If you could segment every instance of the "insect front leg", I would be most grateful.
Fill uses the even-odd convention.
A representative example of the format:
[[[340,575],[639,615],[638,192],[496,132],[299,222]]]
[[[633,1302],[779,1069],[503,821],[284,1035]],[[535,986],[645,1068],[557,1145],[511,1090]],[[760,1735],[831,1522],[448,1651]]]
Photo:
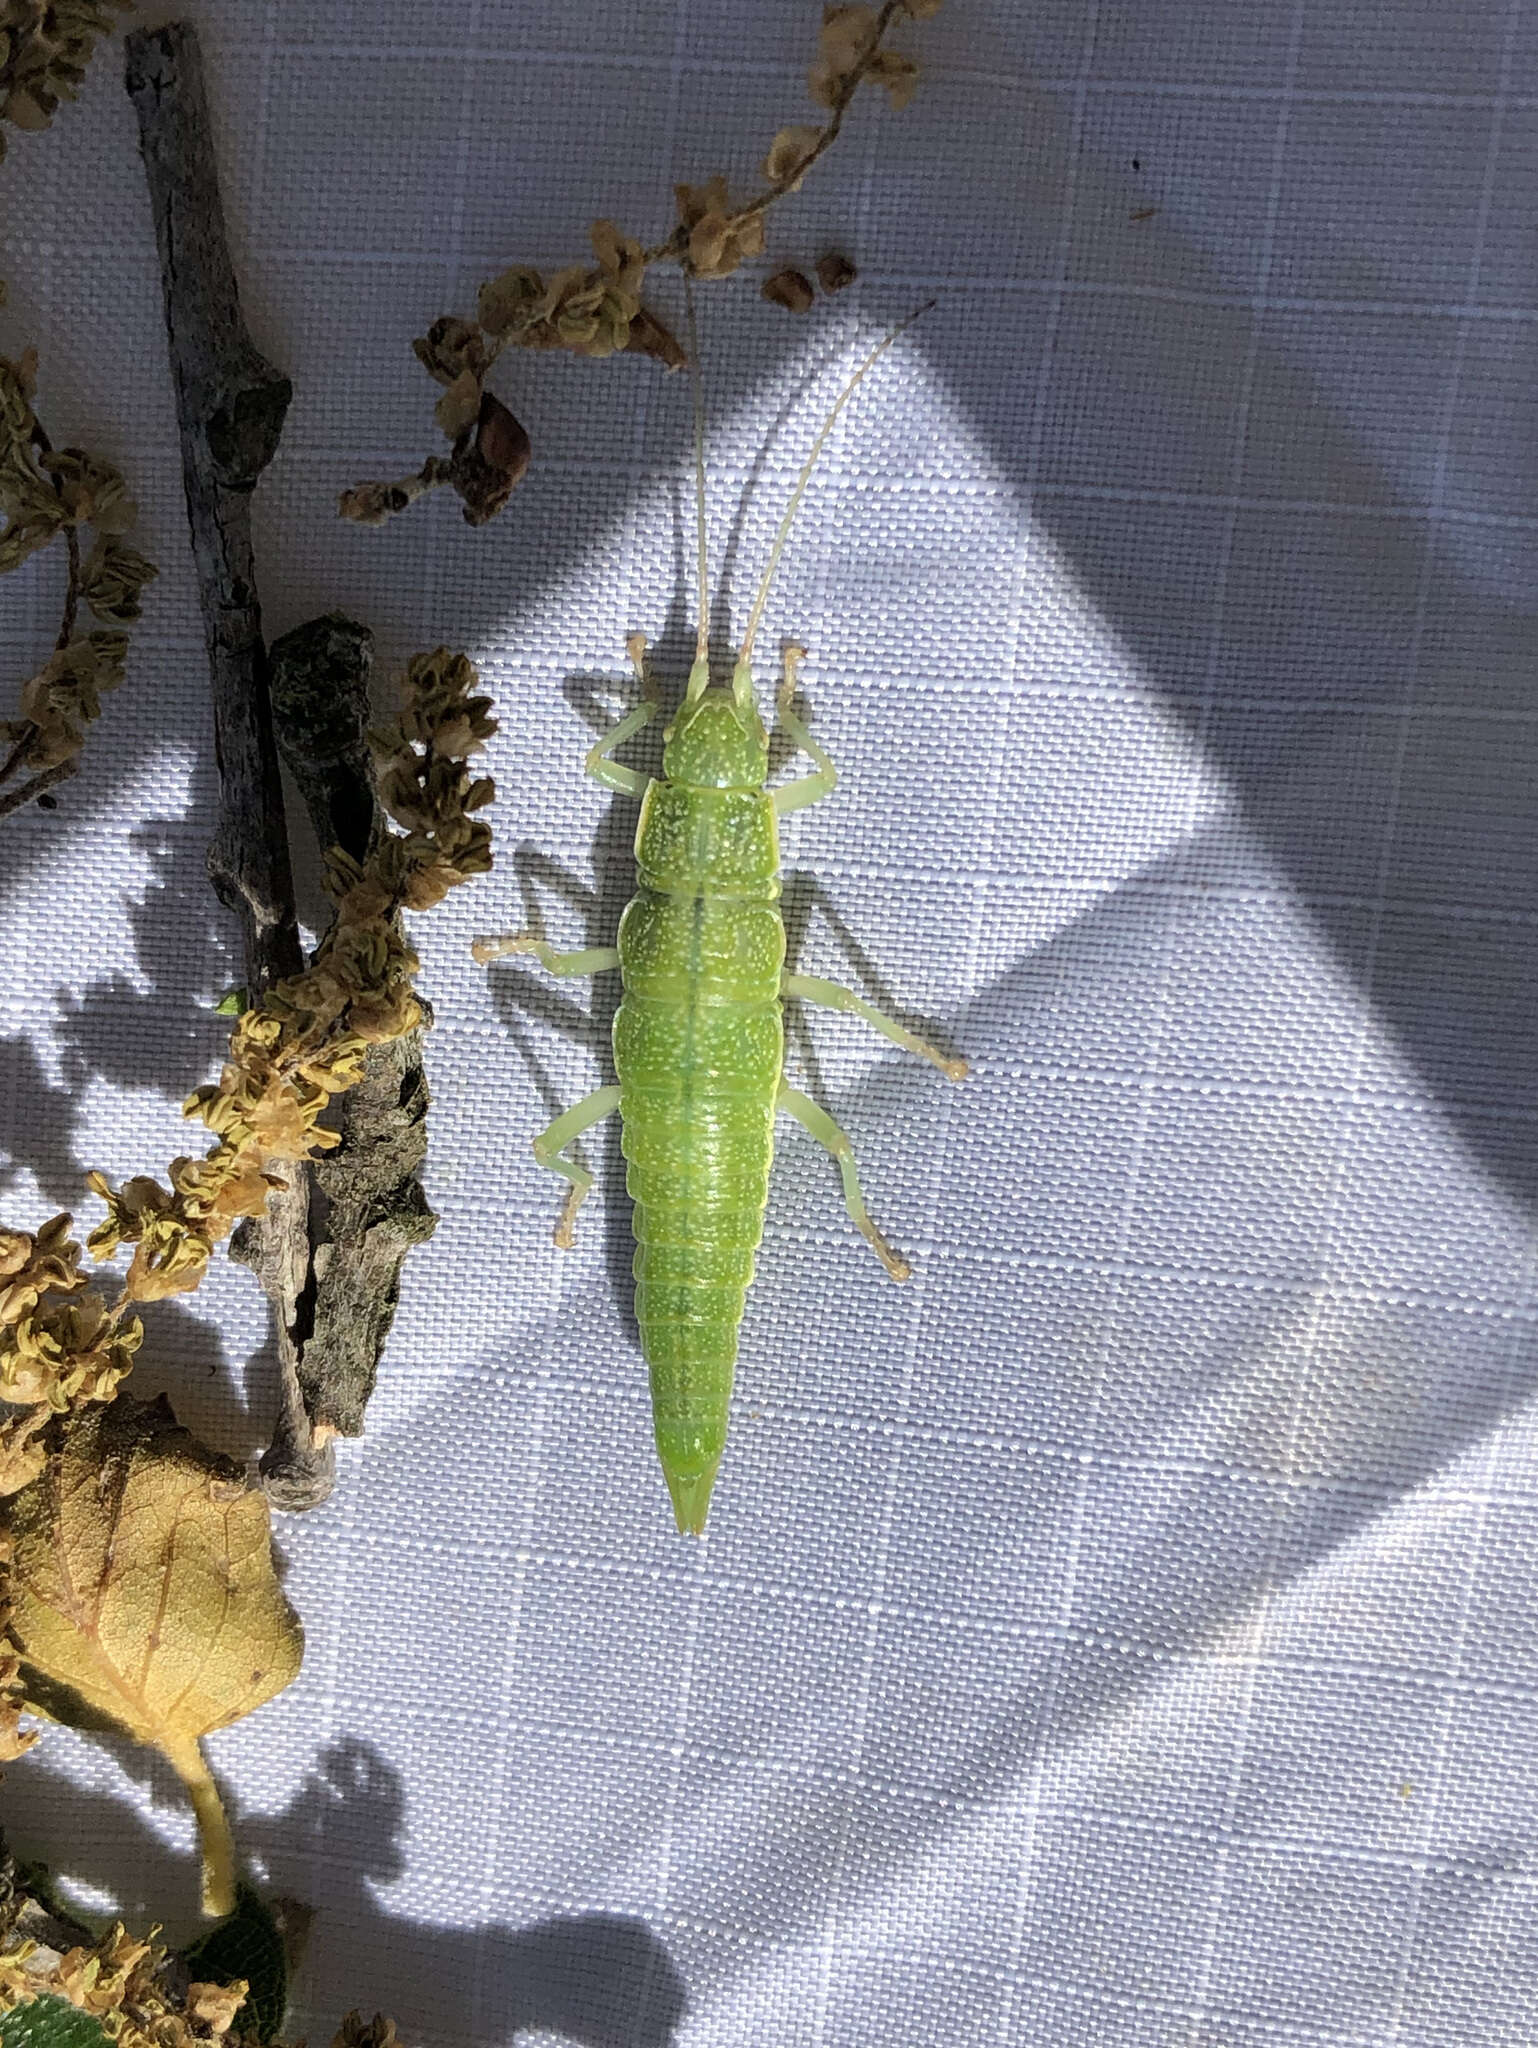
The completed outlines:
[[[859,1182],[851,1141],[834,1120],[807,1096],[795,1090],[782,1078],[776,1098],[776,1107],[786,1112],[835,1158],[841,1173],[847,1210],[856,1226],[871,1245],[891,1278],[900,1283],[911,1277],[912,1266],[890,1247],[868,1213]]]
[[[643,702],[623,719],[608,735],[587,753],[584,772],[605,787],[627,795],[638,797],[644,794],[652,779],[647,773],[613,762],[612,753],[652,722],[658,713],[660,706],[644,664],[645,638],[638,633],[627,639],[627,651],[643,692]]]
[[[564,1159],[559,1155],[581,1135],[619,1108],[621,1091],[618,1085],[602,1087],[562,1114],[532,1141],[537,1163],[567,1179],[572,1185],[554,1232],[554,1241],[562,1250],[573,1247],[575,1215],[594,1184],[594,1176],[578,1161]]]
[[[559,951],[533,933],[522,932],[514,934],[481,936],[472,941],[472,956],[482,964],[516,954],[534,954],[549,972],[558,977],[586,977],[616,970],[620,965],[617,947],[590,948],[565,952]]]
[[[794,712],[793,704],[798,684],[799,663],[805,658],[806,649],[792,643],[786,645],[783,655],[783,678],[777,694],[776,707],[779,728],[817,764],[814,773],[778,789],[772,794],[776,815],[782,816],[816,802],[832,793],[837,783],[837,770],[830,757],[812,737],[807,727]]]
[[[949,1056],[882,1013],[851,990],[832,981],[787,972],[782,977],[782,994],[826,1008],[859,1015],[887,1039],[927,1060],[953,1081],[965,1080],[969,1072],[968,1062],[962,1058]]]

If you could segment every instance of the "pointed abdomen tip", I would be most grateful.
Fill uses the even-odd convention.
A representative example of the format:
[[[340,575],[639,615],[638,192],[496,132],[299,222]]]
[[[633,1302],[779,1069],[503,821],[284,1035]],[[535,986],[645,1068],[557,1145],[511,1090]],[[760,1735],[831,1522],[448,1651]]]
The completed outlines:
[[[702,1535],[707,1521],[716,1472],[714,1467],[708,1473],[692,1475],[666,1474],[678,1531],[684,1534]]]

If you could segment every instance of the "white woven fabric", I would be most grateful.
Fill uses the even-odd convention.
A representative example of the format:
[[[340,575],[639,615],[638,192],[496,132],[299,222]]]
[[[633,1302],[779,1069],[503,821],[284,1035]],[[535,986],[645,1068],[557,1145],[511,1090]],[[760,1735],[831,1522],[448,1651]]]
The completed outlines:
[[[414,1255],[374,1410],[327,1509],[278,1532],[312,1648],[292,1691],[212,1746],[253,1857],[319,1910],[296,2019],[317,2040],[351,2004],[393,2011],[408,2042],[704,2048],[1488,2048],[1528,2041],[1538,1984],[1535,1312],[1534,269],[1538,14],[1531,1],[959,0],[906,36],[929,76],[902,116],[872,97],[770,233],[782,259],[846,248],[862,279],[803,323],[759,302],[754,274],[702,291],[716,558],[752,477],[730,598],[739,627],[794,467],[861,344],[934,295],[832,438],[770,608],[765,644],[803,636],[816,729],[844,772],[838,797],[786,828],[804,963],[926,1018],[976,1064],[961,1090],[842,1019],[794,1039],[794,1066],[853,1134],[873,1209],[919,1270],[897,1291],[846,1223],[829,1161],[787,1128],[744,1337],[733,1436],[707,1539],[676,1538],[650,1447],[617,1158],[564,1259],[529,1135],[601,1074],[603,1034],[581,987],[469,962],[468,936],[543,912],[555,940],[600,943],[626,894],[633,812],[582,778],[588,712],[625,703],[623,636],[644,629],[680,671],[691,621],[687,388],[647,363],[518,358],[500,379],[538,452],[504,518],[474,534],[438,499],[379,533],[336,522],[340,486],[413,467],[435,440],[409,338],[507,260],[570,261],[594,213],[655,235],[675,177],[747,176],[776,126],[802,117],[812,1],[200,0],[229,208],[251,326],[298,393],[256,513],[269,630],[339,605],[373,624],[388,662],[442,640],[471,649],[499,700],[497,873],[415,925],[433,1003],[432,1243]],[[81,1170],[152,1171],[187,1142],[175,1105],[218,1058],[209,998],[239,972],[201,876],[214,777],[151,230],[116,51],[48,135],[20,138],[0,176],[3,347],[42,344],[46,414],[132,475],[163,571],[132,665],[57,812],[6,821],[0,1067],[8,1219],[79,1203]],[[183,1802],[143,1757],[55,1733],[0,1794],[6,1826],[98,1898],[184,1925],[193,1889]],[[217,1442],[254,1451],[271,1394],[255,1287],[228,1267],[191,1303],[157,1313],[144,1377]],[[0,657],[14,678],[46,643],[57,600],[48,563],[0,586]]]

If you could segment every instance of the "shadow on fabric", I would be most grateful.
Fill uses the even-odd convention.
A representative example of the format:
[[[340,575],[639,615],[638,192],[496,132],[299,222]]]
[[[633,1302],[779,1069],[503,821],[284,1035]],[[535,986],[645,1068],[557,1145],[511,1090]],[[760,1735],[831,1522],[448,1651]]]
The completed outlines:
[[[638,1919],[602,1911],[549,1916],[527,1925],[440,1926],[397,1918],[381,1908],[376,1889],[400,1877],[405,1813],[401,1777],[368,1743],[346,1738],[327,1749],[288,1806],[277,1815],[236,1818],[242,1849],[264,1868],[264,1891],[301,1900],[315,1915],[294,1988],[294,2023],[327,2035],[348,2009],[385,2010],[406,2037],[439,2048],[511,2048],[527,2033],[555,2034],[583,2048],[670,2048],[688,2003],[681,1978],[662,1942]],[[163,1920],[173,1936],[193,1931],[175,1910],[197,1882],[192,1862],[150,1835],[125,1805],[99,1792],[79,1790],[49,1773],[39,1760],[7,1772],[4,1822],[14,1850],[51,1859],[55,1875],[110,1893],[131,1925]],[[127,1769],[150,1789],[157,1805],[181,1804],[175,1782],[151,1754],[109,1741]],[[61,1842],[86,1844],[72,1865],[61,1851]]]

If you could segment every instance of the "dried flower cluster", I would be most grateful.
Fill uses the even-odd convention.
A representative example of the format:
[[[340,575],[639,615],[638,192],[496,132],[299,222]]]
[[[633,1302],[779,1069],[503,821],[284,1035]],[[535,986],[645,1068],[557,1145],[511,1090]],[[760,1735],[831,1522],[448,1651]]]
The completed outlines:
[[[776,133],[762,166],[765,187],[742,204],[733,204],[725,175],[675,187],[677,223],[665,239],[647,248],[608,219],[594,220],[589,230],[595,262],[567,267],[548,277],[528,266],[513,266],[480,288],[475,322],[446,314],[412,344],[419,361],[444,389],[434,416],[453,446],[452,458],[430,457],[417,472],[393,481],[362,483],[341,494],[341,515],[362,524],[380,525],[428,491],[446,483],[461,496],[466,522],[476,526],[496,514],[528,466],[530,447],[522,426],[485,388],[486,375],[504,347],[559,348],[593,359],[624,352],[651,355],[673,369],[687,364],[685,349],[641,299],[646,270],[657,263],[678,263],[694,278],[725,278],[765,249],[765,214],[779,199],[799,189],[808,170],[835,140],[856,89],[865,81],[881,85],[896,108],[910,101],[920,75],[915,60],[886,46],[885,37],[896,21],[934,16],[942,0],[883,0],[883,5],[827,5],[808,82],[813,100],[828,113],[824,122],[787,125]],[[800,274],[781,272],[773,298],[800,306]]]
[[[180,1963],[156,1942],[157,1928],[146,1939],[134,1939],[118,1922],[94,1944],[57,1952],[27,1938],[0,1952],[0,2015],[45,1995],[61,1998],[99,2022],[118,2048],[212,2048],[212,2044],[241,2038],[230,2031],[249,1988],[241,1979],[230,1984],[184,1983]]]
[[[137,515],[121,474],[111,466],[74,447],[54,450],[31,405],[37,359],[29,349],[17,363],[0,357],[0,516],[0,574],[62,535],[69,564],[62,621],[52,655],[22,687],[18,718],[0,721],[0,787],[22,771],[31,778],[9,792],[0,788],[0,815],[17,808],[74,772],[87,726],[100,714],[101,696],[122,681],[129,638],[122,629],[140,618],[142,587],[157,574],[154,566],[122,539]],[[81,604],[102,624],[83,633],[76,630]],[[93,538],[88,551],[81,543],[87,528]]]
[[[142,1176],[115,1190],[98,1174],[90,1182],[107,1201],[109,1215],[88,1240],[94,1255],[107,1258],[123,1243],[135,1247],[123,1299],[143,1302],[197,1287],[213,1248],[242,1217],[261,1215],[283,1165],[311,1157],[338,1142],[322,1120],[331,1097],[357,1084],[369,1046],[404,1035],[423,1019],[411,983],[419,963],[399,928],[399,910],[426,908],[491,864],[490,828],[475,816],[495,794],[491,779],[472,777],[466,763],[496,729],[488,698],[474,693],[478,674],[465,656],[441,649],[410,662],[404,713],[396,728],[373,736],[381,758],[380,799],[404,831],[386,834],[365,864],[333,850],[327,871],[338,913],[310,968],[268,990],[237,1022],[221,1079],[189,1096],[183,1113],[205,1124],[218,1140],[204,1158],[173,1161],[169,1188]]]
[[[39,1998],[58,1997],[97,2021],[116,2048],[252,2048],[263,2037],[248,2031],[247,1982],[189,1982],[186,1962],[159,1942],[160,1928],[152,1927],[145,1938],[130,1937],[122,1923],[115,1923],[95,1943],[58,1951],[27,1937],[15,1939],[0,1954],[0,2018]],[[332,2038],[331,2048],[401,2048],[394,2022],[378,2013],[366,2024],[356,2009],[345,2017]]]
[[[0,0],[0,122],[8,121],[19,129],[35,131],[47,127],[61,100],[75,98],[98,40],[112,30],[117,13],[130,11],[134,0]],[[0,161],[5,155],[5,135],[0,128]]]
[[[491,867],[490,829],[477,815],[495,794],[491,779],[472,776],[466,763],[497,728],[471,662],[441,648],[410,663],[400,724],[376,735],[382,801],[403,830],[386,834],[365,864],[332,850],[328,878],[338,900],[336,919],[309,969],[276,985],[238,1019],[220,1081],[194,1091],[183,1108],[217,1138],[206,1157],[174,1160],[167,1185],[137,1176],[115,1190],[100,1173],[89,1176],[109,1213],[87,1241],[96,1258],[109,1258],[121,1243],[135,1248],[121,1294],[110,1307],[88,1286],[66,1214],[34,1233],[0,1230],[0,1400],[20,1410],[0,1426],[0,1498],[14,1494],[37,1477],[46,1459],[40,1434],[51,1417],[113,1398],[143,1337],[131,1305],[191,1290],[201,1282],[213,1249],[242,1217],[261,1215],[285,1165],[311,1157],[338,1142],[322,1120],[332,1098],[360,1080],[369,1046],[404,1035],[423,1019],[411,982],[419,962],[400,930],[399,911],[431,907],[460,882]]]
[[[110,1309],[79,1268],[83,1248],[70,1235],[71,1218],[63,1213],[34,1233],[0,1228],[0,1400],[23,1411],[0,1426],[0,1498],[13,1495],[39,1475],[46,1460],[41,1433],[51,1416],[75,1411],[89,1403],[111,1401],[142,1340],[142,1325],[125,1314],[126,1302]]]

